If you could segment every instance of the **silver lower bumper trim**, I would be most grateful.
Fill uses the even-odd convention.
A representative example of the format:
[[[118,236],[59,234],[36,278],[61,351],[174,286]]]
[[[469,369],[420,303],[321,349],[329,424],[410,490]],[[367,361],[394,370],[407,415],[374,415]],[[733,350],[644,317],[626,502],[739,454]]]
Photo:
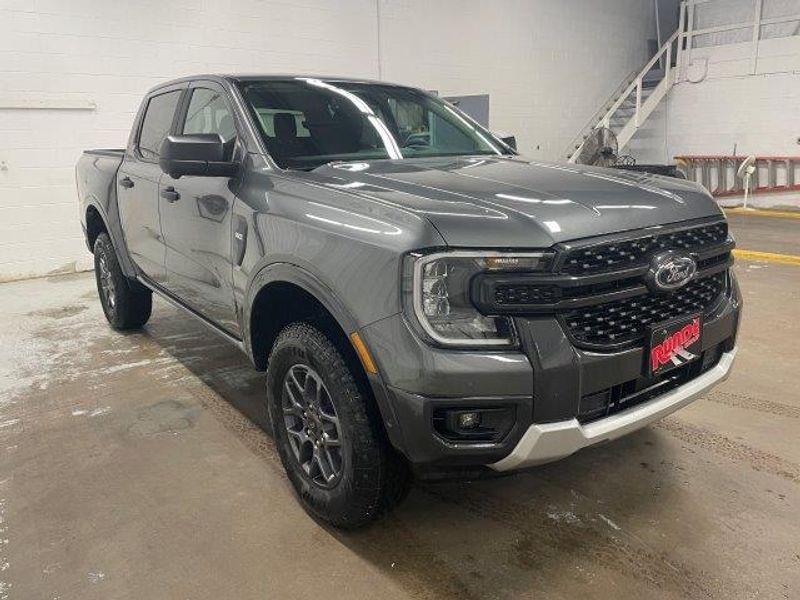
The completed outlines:
[[[639,429],[687,405],[727,378],[737,353],[737,347],[722,355],[716,366],[685,384],[647,402],[603,419],[582,425],[576,419],[551,423],[531,425],[509,455],[489,466],[498,471],[508,471],[551,462],[567,456],[585,447],[615,439]]]

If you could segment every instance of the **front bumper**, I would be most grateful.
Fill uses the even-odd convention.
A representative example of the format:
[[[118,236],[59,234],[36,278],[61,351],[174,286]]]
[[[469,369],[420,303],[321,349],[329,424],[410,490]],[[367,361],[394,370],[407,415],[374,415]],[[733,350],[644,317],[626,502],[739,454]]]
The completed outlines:
[[[509,455],[489,466],[498,471],[509,471],[551,462],[570,455],[583,448],[616,439],[641,428],[685,406],[727,378],[738,350],[735,346],[731,351],[723,353],[716,366],[689,382],[646,403],[597,421],[582,425],[577,419],[530,425]]]
[[[685,379],[647,394],[646,398],[601,418],[587,418],[586,406],[591,398],[626,383],[637,387],[633,397],[657,383],[642,377],[645,351],[641,346],[614,352],[599,352],[580,349],[571,342],[557,318],[548,315],[514,320],[522,342],[521,349],[505,351],[457,351],[432,347],[419,340],[399,314],[375,323],[362,331],[378,365],[382,384],[374,387],[392,444],[416,466],[442,468],[485,465],[503,471],[554,460],[591,445],[626,434],[688,404],[726,375],[733,358],[742,300],[734,278],[728,296],[704,319],[702,357]],[[442,438],[433,427],[433,416],[437,409],[460,409],[510,406],[517,421],[505,437],[492,443],[458,442]]]

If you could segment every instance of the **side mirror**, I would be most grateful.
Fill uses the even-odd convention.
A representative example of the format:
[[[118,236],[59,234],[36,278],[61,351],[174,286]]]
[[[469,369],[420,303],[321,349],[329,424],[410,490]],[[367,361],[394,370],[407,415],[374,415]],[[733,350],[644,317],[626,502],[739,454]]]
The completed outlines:
[[[233,177],[238,170],[239,165],[226,159],[226,145],[219,134],[191,134],[187,135],[170,135],[163,141],[160,151],[159,165],[162,171],[177,179],[184,175]]]

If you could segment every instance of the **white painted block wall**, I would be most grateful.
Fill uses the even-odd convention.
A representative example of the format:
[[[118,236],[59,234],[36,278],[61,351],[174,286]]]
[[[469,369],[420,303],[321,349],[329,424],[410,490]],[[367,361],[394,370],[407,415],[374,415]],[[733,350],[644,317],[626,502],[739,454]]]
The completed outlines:
[[[639,162],[671,163],[676,155],[705,155],[732,154],[735,146],[738,155],[800,155],[800,109],[800,71],[777,74],[714,79],[695,84],[682,82],[673,88],[659,110],[637,134],[631,145],[631,152]]]
[[[493,129],[515,134],[521,151],[530,156],[543,159],[565,159],[567,146],[627,74],[641,68],[647,60],[647,37],[653,37],[652,2],[637,0],[618,0],[597,2],[592,0],[451,0],[422,3],[406,0],[382,2],[381,40],[384,76],[389,79],[406,82],[447,95],[490,93],[490,124]],[[427,6],[421,15],[420,6]]]
[[[676,155],[732,155],[735,147],[738,155],[800,155],[800,41],[800,36],[762,41],[759,46],[759,56],[754,67],[750,44],[736,44],[694,50],[691,59],[697,69],[705,75],[698,83],[682,80],[672,88],[659,108],[632,140],[629,151],[641,162],[672,163]]]
[[[646,61],[646,39],[651,36],[651,3],[640,0],[380,0],[230,0],[174,0],[115,2],[104,0],[0,0],[0,107],[45,101],[52,107],[94,102],[96,110],[0,108],[0,281],[88,267],[90,263],[78,225],[73,167],[83,148],[122,147],[143,92],[156,83],[172,77],[203,72],[296,72],[371,77],[417,85],[446,94],[491,93],[491,127],[518,135],[521,150],[538,158],[558,158],[574,135],[626,74]]]

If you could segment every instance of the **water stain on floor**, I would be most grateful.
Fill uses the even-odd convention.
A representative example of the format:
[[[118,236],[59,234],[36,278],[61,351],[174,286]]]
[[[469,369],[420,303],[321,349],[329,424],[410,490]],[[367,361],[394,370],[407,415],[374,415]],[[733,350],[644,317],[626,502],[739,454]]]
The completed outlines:
[[[128,433],[135,436],[149,436],[161,434],[175,434],[193,427],[199,415],[202,411],[202,407],[178,400],[164,400],[138,410],[137,419],[128,429]]]
[[[34,317],[43,317],[53,319],[62,319],[75,316],[87,310],[87,305],[70,305],[68,306],[31,311],[25,316]]]

